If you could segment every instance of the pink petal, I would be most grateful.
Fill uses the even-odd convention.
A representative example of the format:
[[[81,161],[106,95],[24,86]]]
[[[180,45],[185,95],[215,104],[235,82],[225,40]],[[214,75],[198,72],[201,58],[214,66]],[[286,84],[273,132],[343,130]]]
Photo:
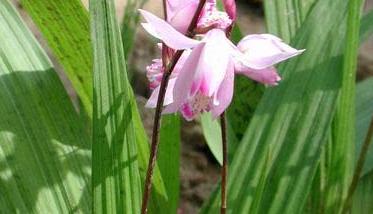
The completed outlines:
[[[231,18],[229,19],[235,20],[236,18],[236,5],[235,0],[223,0],[223,2],[225,10],[229,16]]]
[[[258,70],[247,68],[243,70],[239,71],[236,71],[236,73],[245,75],[254,80],[268,85],[277,85],[281,78],[278,74],[276,69],[274,67],[270,67],[264,69]]]
[[[152,14],[144,10],[139,9],[140,12],[147,22],[148,23],[143,23],[142,25],[147,32],[153,36],[161,40],[165,43],[170,47],[176,50],[180,50],[185,49],[192,48],[200,44],[200,41],[188,38],[176,30],[169,24],[163,20]]]
[[[177,78],[172,78],[171,80],[170,78],[165,95],[164,106],[166,106],[172,103],[173,101],[173,90],[175,85],[176,79]],[[150,108],[156,108],[157,103],[160,89],[160,86],[158,86],[152,93],[145,106],[145,107]]]
[[[175,29],[184,34],[185,34],[188,28],[193,17],[198,6],[199,2],[195,0],[188,0],[190,1],[185,1],[181,6],[180,2],[178,7],[174,9],[170,9],[171,13],[168,14],[168,21]]]
[[[275,64],[290,58],[298,55],[304,52],[304,50],[297,50],[286,44],[279,38],[273,35],[267,34],[253,34],[245,37],[239,42],[237,46],[239,50],[243,53],[239,60],[242,64],[248,67],[255,69],[262,69],[273,66]]]
[[[193,49],[190,55],[186,60],[183,67],[181,69],[177,78],[176,79],[175,86],[173,92],[173,102],[164,109],[164,113],[170,113],[178,111],[181,105],[187,100],[192,86],[195,79],[195,76],[198,70],[199,62],[199,60],[205,45],[206,44],[202,43]]]
[[[213,106],[211,110],[212,114],[213,117],[216,118],[222,114],[224,112],[231,102],[233,97],[234,83],[234,67],[233,62],[230,62],[228,66],[226,74],[223,81],[220,86],[217,94],[215,99],[218,100],[213,102],[217,103],[217,105],[213,104]]]
[[[206,42],[206,44],[201,57],[200,66],[204,81],[208,85],[204,86],[209,90],[207,96],[211,96],[216,93],[221,83],[226,75],[226,70],[231,58],[230,57],[230,49],[231,51],[230,41],[228,40],[224,31],[219,29],[213,29],[208,32],[204,39]]]

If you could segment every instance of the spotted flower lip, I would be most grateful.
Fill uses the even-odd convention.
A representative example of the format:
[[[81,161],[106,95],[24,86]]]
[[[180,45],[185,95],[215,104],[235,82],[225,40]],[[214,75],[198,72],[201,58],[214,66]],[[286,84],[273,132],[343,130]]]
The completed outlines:
[[[192,39],[185,36],[175,29],[168,23],[148,12],[141,10],[141,13],[148,22],[143,24],[144,28],[152,35],[161,40],[169,47],[176,50],[188,50],[179,66],[176,70],[177,74],[176,77],[172,78],[166,91],[165,108],[163,113],[173,113],[180,111],[186,120],[192,120],[202,112],[207,111],[211,112],[214,118],[218,117],[230,104],[233,96],[234,74],[242,74],[252,79],[268,85],[277,85],[281,78],[274,67],[275,64],[300,54],[305,50],[297,50],[284,43],[281,39],[273,35],[267,34],[259,34],[249,35],[245,37],[235,46],[226,36],[225,30],[220,28],[211,29],[199,40]],[[159,94],[159,88],[156,88],[150,98],[147,105],[149,107],[154,107]]]

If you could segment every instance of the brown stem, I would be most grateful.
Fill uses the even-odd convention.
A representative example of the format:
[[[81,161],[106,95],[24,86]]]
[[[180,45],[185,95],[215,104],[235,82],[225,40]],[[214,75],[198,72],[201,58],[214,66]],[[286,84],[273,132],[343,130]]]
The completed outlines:
[[[364,164],[366,160],[366,157],[368,150],[373,138],[373,118],[372,118],[368,132],[363,145],[361,149],[359,157],[352,181],[349,188],[347,197],[344,204],[342,213],[347,213],[350,209],[352,202],[352,198],[357,187],[360,179]]]
[[[159,95],[158,97],[155,115],[153,129],[150,155],[146,177],[145,182],[145,186],[143,196],[141,212],[142,214],[146,214],[152,185],[152,181],[153,173],[155,165],[157,152],[159,145],[159,131],[161,120],[161,114],[169,78],[174,69],[184,50],[178,50],[172,58],[169,65],[165,71],[161,82]],[[187,37],[195,37],[193,32],[197,25],[198,19],[207,0],[200,0],[198,7],[188,28]]]
[[[164,19],[165,20],[167,21],[168,17],[167,5],[167,1],[166,3],[167,0],[164,0],[162,1],[163,5]]]
[[[220,117],[221,123],[222,141],[223,161],[223,165],[221,171],[221,214],[225,214],[226,213],[227,203],[227,199],[226,195],[227,189],[227,184],[228,164],[228,151],[227,136],[226,121],[225,117],[225,113],[224,111]]]

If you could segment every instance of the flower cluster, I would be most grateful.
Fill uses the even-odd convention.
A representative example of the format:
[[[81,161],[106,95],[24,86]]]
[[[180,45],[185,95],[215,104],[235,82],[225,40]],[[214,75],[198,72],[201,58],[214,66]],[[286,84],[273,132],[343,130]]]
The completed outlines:
[[[186,120],[192,120],[202,112],[211,112],[213,117],[217,117],[224,112],[231,102],[233,96],[234,74],[241,74],[254,80],[269,85],[277,85],[281,78],[273,65],[300,54],[305,50],[295,50],[276,36],[268,34],[257,34],[245,36],[236,46],[227,38],[227,34],[236,18],[236,8],[234,0],[223,0],[226,12],[217,10],[216,0],[208,0],[199,18],[195,32],[200,32],[195,38],[189,38],[184,35],[197,8],[199,0],[167,0],[168,19],[165,21],[144,10],[140,11],[147,22],[142,24],[147,32],[160,40],[170,48],[174,50],[185,50],[177,64],[170,79],[166,92],[163,113],[174,113],[180,111]],[[146,107],[155,108],[159,92],[160,83],[163,73],[162,59],[155,59],[153,64],[147,67],[150,88],[154,89]]]

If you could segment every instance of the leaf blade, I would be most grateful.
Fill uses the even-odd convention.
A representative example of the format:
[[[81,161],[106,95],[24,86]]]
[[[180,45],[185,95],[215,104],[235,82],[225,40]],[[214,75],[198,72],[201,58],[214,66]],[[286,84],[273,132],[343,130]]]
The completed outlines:
[[[8,1],[0,1],[0,38],[3,43],[0,47],[0,99],[0,113],[3,115],[0,120],[0,184],[2,191],[0,198],[1,210],[7,210],[11,212],[40,213],[51,212],[90,212],[91,201],[90,194],[90,138],[72,105],[61,82],[52,67],[51,63],[31,33],[26,27],[15,10]]]

